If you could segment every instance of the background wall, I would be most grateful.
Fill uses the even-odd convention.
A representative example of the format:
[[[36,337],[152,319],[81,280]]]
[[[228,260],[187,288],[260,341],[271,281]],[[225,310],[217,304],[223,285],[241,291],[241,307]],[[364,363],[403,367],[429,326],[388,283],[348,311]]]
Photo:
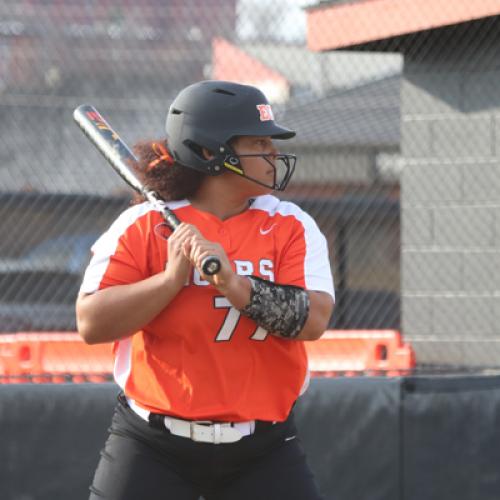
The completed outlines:
[[[401,92],[402,154],[405,164],[401,180],[402,198],[402,329],[412,341],[421,362],[438,363],[441,358],[459,366],[498,365],[500,354],[498,330],[500,311],[498,292],[500,285],[500,198],[499,127],[500,95],[497,84],[500,74],[494,62],[500,48],[498,17],[456,27],[442,28],[406,50]]]

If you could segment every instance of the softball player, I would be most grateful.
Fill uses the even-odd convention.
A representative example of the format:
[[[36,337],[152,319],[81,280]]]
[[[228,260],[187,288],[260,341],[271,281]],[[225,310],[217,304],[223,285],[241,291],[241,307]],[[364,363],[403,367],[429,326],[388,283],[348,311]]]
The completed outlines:
[[[333,310],[334,292],[326,242],[313,219],[293,203],[281,201],[269,193],[284,190],[294,171],[295,156],[279,153],[273,140],[292,138],[296,133],[275,123],[272,110],[264,95],[254,87],[219,81],[203,81],[181,91],[169,109],[166,122],[167,140],[140,143],[134,148],[140,160],[139,171],[146,185],[158,192],[183,223],[174,233],[167,229],[160,213],[145,201],[123,212],[92,248],[93,256],[85,274],[77,303],[77,320],[80,334],[87,343],[114,342],[115,378],[122,391],[91,487],[90,499],[198,499],[201,494],[207,500],[263,499],[312,500],[320,498],[297,435],[292,414],[293,404],[308,385],[307,361],[303,341],[319,339]],[[208,256],[218,256],[222,269],[211,277],[202,273],[202,261]]]

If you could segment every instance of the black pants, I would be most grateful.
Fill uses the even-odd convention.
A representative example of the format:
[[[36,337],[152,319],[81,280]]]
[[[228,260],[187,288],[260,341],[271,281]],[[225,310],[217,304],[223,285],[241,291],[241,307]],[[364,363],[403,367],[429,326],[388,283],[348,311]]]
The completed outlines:
[[[109,436],[99,462],[92,485],[90,499],[127,500],[198,500],[202,495],[205,500],[321,500],[296,432],[292,417],[283,423],[265,427],[235,443],[217,444],[195,442],[187,438],[172,435],[167,429],[156,428],[139,417],[121,400],[115,409]]]

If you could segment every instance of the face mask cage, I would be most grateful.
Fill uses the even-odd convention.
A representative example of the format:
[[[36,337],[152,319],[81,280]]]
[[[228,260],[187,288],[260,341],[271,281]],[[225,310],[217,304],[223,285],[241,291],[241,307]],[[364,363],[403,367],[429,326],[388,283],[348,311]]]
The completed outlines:
[[[296,159],[296,155],[276,153],[277,154],[243,154],[235,156],[233,155],[228,155],[224,162],[225,166],[232,171],[258,184],[276,191],[284,191],[286,188],[295,170]],[[244,170],[241,168],[241,164],[239,160],[242,158],[262,158],[268,162],[273,167],[274,175],[273,185],[269,185],[245,174]]]

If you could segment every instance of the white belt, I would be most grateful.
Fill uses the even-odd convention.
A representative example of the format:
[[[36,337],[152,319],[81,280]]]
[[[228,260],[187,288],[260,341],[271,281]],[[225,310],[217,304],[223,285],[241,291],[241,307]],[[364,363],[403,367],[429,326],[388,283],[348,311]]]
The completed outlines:
[[[232,443],[240,440],[245,436],[253,434],[255,430],[255,421],[228,423],[218,423],[207,421],[191,421],[183,420],[168,416],[164,416],[163,420],[166,428],[174,435],[189,438],[197,442],[201,442],[217,444],[224,443]],[[127,398],[128,405],[135,413],[149,423],[150,412],[138,406],[134,400]]]

